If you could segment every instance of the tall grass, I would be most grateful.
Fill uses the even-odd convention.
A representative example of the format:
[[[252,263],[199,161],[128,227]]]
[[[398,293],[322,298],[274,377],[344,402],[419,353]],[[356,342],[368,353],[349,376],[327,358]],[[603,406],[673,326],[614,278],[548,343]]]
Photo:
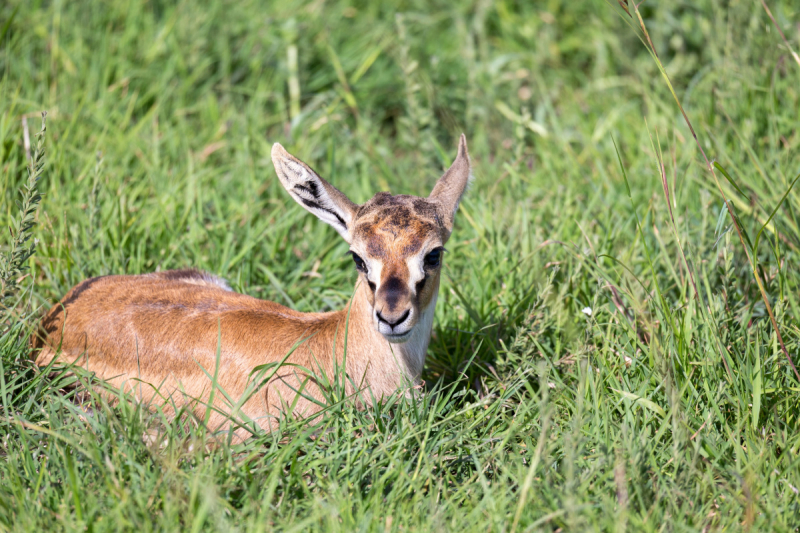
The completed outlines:
[[[46,117],[46,113],[42,113],[42,125],[41,130],[37,135],[37,144],[27,169],[28,180],[20,189],[21,198],[18,202],[19,214],[13,222],[13,227],[9,228],[10,240],[7,251],[0,259],[0,303],[4,315],[3,322],[20,318],[12,315],[14,300],[18,295],[18,288],[24,273],[28,268],[28,261],[35,253],[37,240],[33,239],[33,231],[38,207],[41,200],[41,195],[38,190],[38,182],[41,177],[45,160],[44,145]],[[26,138],[26,144],[30,141]]]
[[[286,198],[269,164],[269,145],[279,140],[358,202],[381,190],[425,196],[451,159],[458,133],[466,131],[477,178],[461,206],[448,253],[422,395],[396,398],[360,412],[344,399],[340,380],[331,382],[329,406],[315,428],[285,419],[280,430],[239,444],[209,444],[201,421],[187,415],[172,419],[137,403],[97,396],[94,377],[78,369],[34,371],[25,340],[36,316],[16,318],[0,341],[0,530],[209,530],[796,531],[800,522],[799,383],[788,361],[800,353],[799,195],[792,189],[800,168],[800,70],[786,44],[797,50],[798,12],[790,2],[747,3],[704,0],[690,4],[611,4],[600,2],[347,2],[205,2],[8,3],[0,6],[0,193],[4,225],[16,225],[18,191],[27,182],[20,116],[48,109],[48,179],[43,182],[36,255],[24,261],[35,283],[25,298],[42,310],[87,276],[196,266],[226,277],[235,289],[304,311],[342,308],[355,281],[344,242]]]

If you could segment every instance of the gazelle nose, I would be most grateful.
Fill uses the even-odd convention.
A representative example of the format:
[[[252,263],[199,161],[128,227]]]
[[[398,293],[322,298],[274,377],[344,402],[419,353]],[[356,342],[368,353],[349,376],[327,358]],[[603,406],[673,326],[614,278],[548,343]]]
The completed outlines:
[[[388,319],[381,314],[381,313],[376,311],[376,315],[379,321],[384,323],[388,325],[392,329],[406,320],[410,314],[410,310],[406,310],[403,314],[396,319],[391,322],[391,318]]]

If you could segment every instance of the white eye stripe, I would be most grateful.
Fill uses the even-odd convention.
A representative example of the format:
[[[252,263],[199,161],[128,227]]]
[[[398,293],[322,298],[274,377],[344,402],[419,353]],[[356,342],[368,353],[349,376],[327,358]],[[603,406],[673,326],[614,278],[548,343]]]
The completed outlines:
[[[424,255],[418,254],[417,255],[407,258],[406,263],[408,267],[409,275],[409,288],[415,291],[416,284],[420,281],[425,278],[424,261]]]
[[[380,286],[380,282],[382,267],[383,265],[381,261],[377,260],[361,255],[362,259],[366,263],[367,267],[367,279],[371,282],[376,286],[376,290]]]

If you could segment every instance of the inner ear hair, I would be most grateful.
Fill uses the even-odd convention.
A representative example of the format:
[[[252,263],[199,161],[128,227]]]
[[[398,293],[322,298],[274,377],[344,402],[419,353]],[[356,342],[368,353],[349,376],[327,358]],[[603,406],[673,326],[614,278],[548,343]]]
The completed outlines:
[[[290,195],[307,210],[336,229],[339,234],[349,243],[350,239],[350,231],[358,206],[354,203],[344,194],[318,175],[313,169],[287,152],[279,143],[274,143],[271,154],[275,169],[281,183]]]
[[[455,214],[458,208],[461,198],[471,179],[471,169],[467,147],[466,136],[462,134],[459,141],[457,157],[449,168],[438,181],[428,199],[435,201],[441,207],[442,223],[448,235],[452,232]]]

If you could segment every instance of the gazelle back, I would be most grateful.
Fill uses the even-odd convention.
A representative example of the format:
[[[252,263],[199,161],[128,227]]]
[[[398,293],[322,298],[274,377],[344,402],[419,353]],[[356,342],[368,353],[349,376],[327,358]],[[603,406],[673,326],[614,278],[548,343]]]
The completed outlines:
[[[385,397],[420,379],[432,328],[444,247],[452,231],[455,213],[471,173],[465,138],[462,134],[456,159],[427,198],[381,193],[359,206],[276,143],[272,150],[272,160],[281,183],[297,202],[336,230],[348,244],[359,276],[353,297],[344,310],[324,313],[300,313],[277,304],[233,292],[223,280],[193,269],[129,276],[107,276],[88,279],[75,286],[44,317],[34,342],[36,364],[45,365],[55,358],[83,366],[114,386],[134,391],[139,399],[163,404],[166,408],[192,403],[199,415],[210,401],[217,410],[209,420],[210,429],[227,428],[232,402],[239,414],[267,429],[274,429],[280,414],[305,417],[319,411],[322,398],[321,384],[307,370],[332,378],[336,367],[343,364],[352,388],[369,388],[364,399]],[[253,395],[252,370],[271,365],[270,380]],[[230,399],[217,392],[212,401],[212,378]],[[243,438],[248,433],[240,428],[236,433]]]

